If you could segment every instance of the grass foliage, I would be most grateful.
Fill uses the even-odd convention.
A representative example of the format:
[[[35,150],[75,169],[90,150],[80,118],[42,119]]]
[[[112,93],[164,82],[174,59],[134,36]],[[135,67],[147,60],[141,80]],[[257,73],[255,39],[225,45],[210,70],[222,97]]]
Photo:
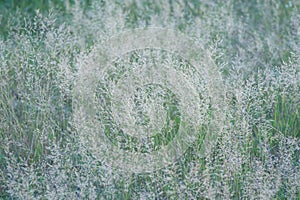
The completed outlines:
[[[5,199],[300,199],[300,25],[300,5],[297,0],[281,1],[268,0],[190,1],[183,0],[173,1],[155,0],[145,1],[112,1],[64,1],[25,1],[21,5],[16,1],[1,1],[0,26],[1,30],[0,47],[0,198]],[[196,140],[176,162],[150,173],[125,173],[109,166],[97,158],[86,144],[81,140],[80,132],[89,130],[88,124],[79,130],[77,124],[84,124],[84,116],[74,116],[74,106],[77,100],[74,89],[88,59],[93,56],[93,49],[102,47],[103,41],[120,32],[135,28],[153,27],[154,26],[178,30],[194,39],[196,44],[208,50],[223,79],[219,82],[225,92],[224,103],[217,108],[225,117],[225,121],[221,122],[210,116],[214,96],[203,95],[200,105],[206,107],[207,114]],[[179,101],[171,91],[164,90],[163,108],[167,110],[166,124],[162,133],[151,136],[155,142],[150,150],[155,151],[156,147],[168,144],[176,135],[182,115],[178,110]],[[124,150],[148,151],[145,145],[138,147],[138,140],[130,135],[125,135],[121,130],[114,135],[113,128],[118,129],[118,125],[111,122],[112,126],[105,127],[107,137],[116,145],[126,139]],[[223,126],[215,139],[215,146],[204,156],[201,147],[214,124]],[[146,91],[137,93],[135,104],[138,109],[141,102],[152,97],[160,86],[146,86]],[[143,117],[144,112],[136,111],[142,125],[149,124],[157,115]],[[130,57],[124,64],[135,64],[139,62]],[[111,117],[106,115],[105,120],[109,125]],[[208,75],[204,80],[211,80]],[[135,56],[139,57],[139,50]]]

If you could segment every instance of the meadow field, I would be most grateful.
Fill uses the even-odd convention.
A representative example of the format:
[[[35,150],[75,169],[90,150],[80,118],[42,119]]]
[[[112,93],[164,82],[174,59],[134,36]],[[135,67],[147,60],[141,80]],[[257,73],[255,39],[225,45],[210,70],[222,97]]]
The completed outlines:
[[[69,0],[65,1],[57,0],[46,1],[32,0],[0,0],[0,199],[300,199],[300,2],[296,0],[168,0]]]

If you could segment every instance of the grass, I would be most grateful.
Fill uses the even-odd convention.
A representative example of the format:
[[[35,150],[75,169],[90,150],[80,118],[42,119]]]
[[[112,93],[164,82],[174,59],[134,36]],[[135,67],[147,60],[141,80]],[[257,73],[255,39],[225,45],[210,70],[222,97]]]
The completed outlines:
[[[212,1],[114,1],[109,3],[105,1],[21,1],[4,1],[0,3],[0,184],[0,199],[196,199],[300,199],[300,148],[300,83],[299,14],[300,6],[297,1]],[[120,32],[134,28],[142,28],[156,26],[178,30],[194,39],[196,44],[207,50],[222,76],[222,80],[218,80],[225,94],[222,105],[213,105],[215,96],[208,92],[209,76],[199,77],[201,83],[191,82],[193,68],[189,68],[184,58],[177,58],[176,53],[154,50],[149,54],[149,49],[131,51],[113,61],[109,72],[100,77],[97,86],[86,86],[82,94],[89,95],[96,87],[97,94],[88,99],[99,104],[96,110],[90,109],[99,119],[91,118],[85,110],[78,111],[76,106],[83,102],[76,92],[82,73],[91,73],[84,68],[98,62],[92,59],[98,49],[104,48],[103,41]],[[113,160],[119,154],[109,151],[119,149],[147,156],[150,152],[158,152],[180,137],[180,127],[188,127],[187,122],[197,124],[195,137],[181,156],[177,156],[175,161],[149,172],[127,171],[122,167],[110,166],[112,162],[120,163],[126,156]],[[165,84],[131,85],[128,77],[132,76],[140,84],[144,78],[142,67],[158,61],[158,55],[178,72],[183,79],[199,91],[199,106],[203,112],[199,124],[185,116],[183,94],[189,95],[194,92],[187,90],[184,84],[169,88]],[[140,142],[145,138],[126,132],[132,124],[145,130],[156,130],[148,136],[145,143]],[[108,90],[128,91],[133,86],[132,104],[123,103],[127,95],[119,96]],[[203,149],[211,135],[215,143],[205,155]],[[109,163],[106,158],[96,156],[99,148],[113,157]],[[101,129],[109,142],[105,143],[95,137],[101,134]],[[216,113],[225,115],[225,122],[217,121]],[[139,164],[134,156],[131,165]],[[208,65],[205,59],[199,66]],[[222,130],[213,129],[217,124]],[[167,159],[168,154],[159,156]]]

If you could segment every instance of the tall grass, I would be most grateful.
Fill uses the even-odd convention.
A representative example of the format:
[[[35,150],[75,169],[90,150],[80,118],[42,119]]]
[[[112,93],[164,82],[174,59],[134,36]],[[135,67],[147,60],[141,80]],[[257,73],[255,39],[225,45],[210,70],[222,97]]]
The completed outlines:
[[[115,1],[96,1],[86,4],[80,1],[47,5],[44,11],[42,5],[36,4],[21,5],[11,18],[2,15],[0,45],[0,198],[7,199],[289,199],[300,199],[300,56],[300,15],[300,4],[296,1],[199,1]],[[84,86],[85,90],[78,93],[78,85],[82,84],[82,77],[96,77],[90,69],[98,69],[102,72],[101,57],[98,53],[107,48],[107,41],[119,33],[139,28],[144,29],[151,27],[159,27],[176,30],[192,39],[199,48],[207,51],[207,58],[199,61],[201,77],[193,76],[194,66],[175,52],[161,50],[135,49],[112,60],[107,74],[100,74],[98,85]],[[193,95],[194,90],[186,90],[188,83],[195,83],[197,92],[201,91],[199,102],[193,103],[201,108],[200,122],[191,120],[186,122],[197,124],[197,131],[184,153],[171,163],[147,172],[124,170],[123,166],[117,167],[96,153],[98,149],[106,150],[109,155],[114,155],[109,147],[127,152],[137,152],[145,155],[159,150],[177,138],[186,116],[191,113],[180,110],[190,102],[183,102],[179,94]],[[171,63],[184,80],[171,89],[162,84],[140,85],[133,89],[132,102],[127,104],[122,101],[123,97],[107,90],[112,88],[125,93],[145,80],[140,66],[151,66],[152,61],[159,58],[166,62],[155,80],[163,76]],[[91,110],[98,118],[90,120],[86,110],[78,110],[78,104],[82,103],[78,94],[90,94],[91,88],[98,88],[91,100],[97,101],[97,110]],[[137,130],[137,126],[155,140],[141,145],[142,139],[123,130]],[[106,146],[95,142],[98,128],[104,132],[110,143]],[[210,92],[210,81],[222,89],[222,95]],[[208,67],[216,66],[221,79],[206,71]],[[213,140],[213,146],[203,151],[205,143]],[[9,11],[10,2],[6,1],[6,8],[1,8],[6,15]],[[28,15],[22,12],[25,7],[33,8]],[[137,83],[131,83],[129,77],[132,72]],[[218,95],[223,97],[221,104],[215,104]],[[113,109],[112,105],[119,105],[123,110]],[[60,10],[47,10],[59,5]],[[160,126],[164,127],[161,132],[156,132]],[[128,126],[138,118],[133,127]],[[149,55],[154,56],[153,60],[149,59]],[[175,73],[170,67],[170,74]],[[146,130],[154,130],[152,134]]]

